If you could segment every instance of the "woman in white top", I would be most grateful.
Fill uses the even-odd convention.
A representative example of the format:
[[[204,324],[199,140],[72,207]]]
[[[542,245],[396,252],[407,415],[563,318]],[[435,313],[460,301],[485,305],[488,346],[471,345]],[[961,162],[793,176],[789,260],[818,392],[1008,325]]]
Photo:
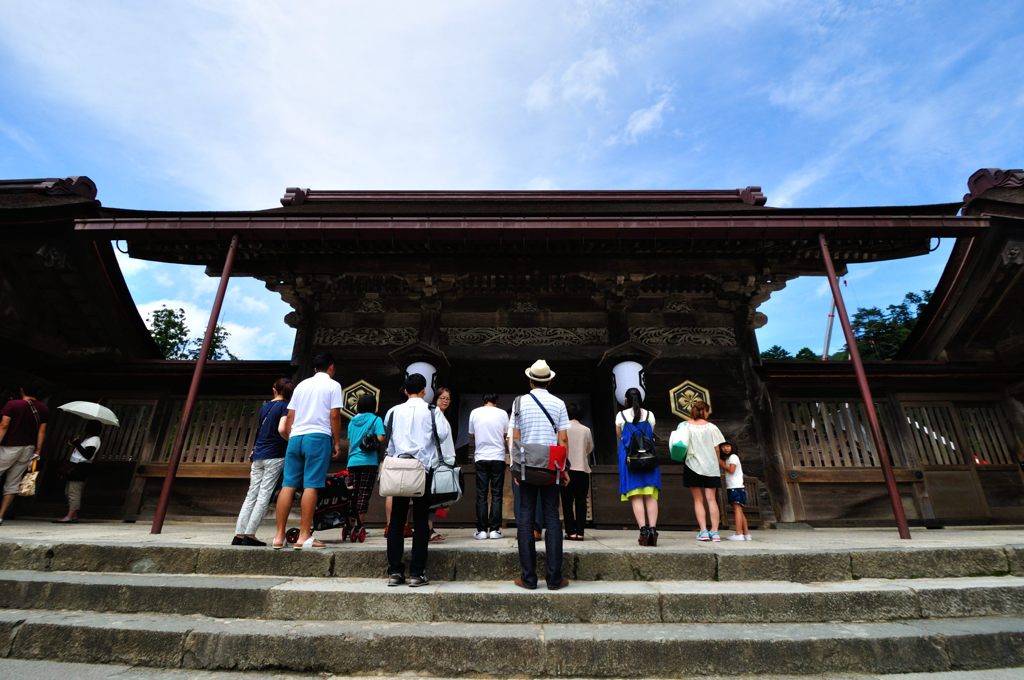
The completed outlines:
[[[690,439],[684,466],[683,484],[690,489],[694,505],[694,511],[700,530],[696,537],[698,541],[710,541],[717,542],[721,540],[718,532],[720,513],[717,502],[717,491],[721,485],[719,462],[719,447],[725,440],[719,428],[707,420],[710,410],[709,406],[703,401],[697,401],[691,406],[690,417],[686,423]],[[710,514],[710,529],[707,521]],[[705,502],[708,508],[705,513]]]
[[[77,523],[83,491],[97,452],[101,443],[100,436],[102,425],[97,421],[88,421],[83,435],[68,442],[72,449],[67,465],[61,471],[66,480],[66,495],[68,499],[68,513],[62,518],[53,523]]]
[[[660,468],[656,465],[651,469],[641,470],[631,469],[627,461],[627,453],[633,438],[647,438],[653,442],[655,418],[651,412],[643,408],[643,398],[638,388],[629,388],[625,394],[625,403],[627,409],[618,413],[616,417],[616,432],[619,438],[619,452],[620,500],[629,501],[640,532],[638,542],[641,546],[656,546],[658,537],[657,525],[658,515],[658,504],[661,482]]]
[[[452,401],[452,394],[450,389],[446,387],[439,387],[433,404],[444,414],[450,408]],[[441,442],[441,453],[444,459],[454,461],[455,459],[455,449],[454,445],[455,437],[455,432],[453,427],[451,436]],[[434,530],[434,524],[439,510],[431,510],[429,514],[430,542],[442,542],[446,540],[446,535],[442,534]],[[448,515],[446,509],[440,517]]]

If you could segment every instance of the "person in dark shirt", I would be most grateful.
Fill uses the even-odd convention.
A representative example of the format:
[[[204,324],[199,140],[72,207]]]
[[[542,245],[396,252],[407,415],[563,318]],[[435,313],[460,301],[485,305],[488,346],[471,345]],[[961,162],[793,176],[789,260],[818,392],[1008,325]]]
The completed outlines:
[[[290,380],[281,377],[272,386],[273,399],[264,404],[259,413],[260,423],[253,450],[251,454],[250,486],[242,506],[236,525],[236,533],[231,545],[264,546],[267,543],[257,540],[255,533],[265,514],[274,490],[282,474],[287,441],[281,434],[282,419],[287,417],[287,408],[293,387]]]
[[[23,385],[20,389],[21,399],[10,399],[0,411],[0,475],[6,475],[3,487],[3,499],[0,503],[0,525],[18,492],[22,478],[34,458],[38,457],[44,442],[48,417],[48,409],[36,396],[41,391],[33,386]]]

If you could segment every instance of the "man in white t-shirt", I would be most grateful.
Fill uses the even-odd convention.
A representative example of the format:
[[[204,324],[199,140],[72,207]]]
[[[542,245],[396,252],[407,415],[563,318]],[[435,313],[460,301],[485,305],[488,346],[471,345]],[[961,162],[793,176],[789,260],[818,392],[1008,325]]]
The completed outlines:
[[[476,527],[475,540],[503,538],[501,530],[503,493],[505,470],[506,435],[509,424],[508,414],[497,406],[499,396],[493,392],[483,396],[484,405],[473,410],[469,418],[468,433],[475,446],[474,457],[476,480]],[[487,500],[488,489],[491,497],[489,514]]]
[[[312,537],[312,518],[318,499],[318,490],[324,487],[330,461],[340,458],[342,392],[340,384],[333,379],[335,372],[334,358],[328,351],[313,356],[314,375],[300,383],[294,390],[288,406],[284,435],[288,440],[285,458],[282,486],[276,508],[277,531],[272,544],[275,550],[285,546],[286,526],[296,488],[302,486],[300,531],[295,548],[324,548],[324,544]]]

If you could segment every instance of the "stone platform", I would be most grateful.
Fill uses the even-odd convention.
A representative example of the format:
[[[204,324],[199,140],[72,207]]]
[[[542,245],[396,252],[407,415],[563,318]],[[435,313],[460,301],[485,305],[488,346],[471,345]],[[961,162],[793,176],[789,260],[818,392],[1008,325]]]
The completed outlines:
[[[724,675],[942,672],[1024,666],[1024,530],[1001,528],[918,530],[913,541],[900,541],[893,530],[756,531],[754,542],[696,543],[691,533],[663,532],[657,548],[639,548],[633,532],[593,531],[583,543],[566,542],[566,574],[573,582],[565,591],[522,591],[510,582],[519,571],[513,539],[474,541],[469,530],[453,530],[445,544],[431,544],[428,571],[432,584],[420,589],[386,587],[383,537],[377,531],[363,544],[332,543],[321,552],[230,547],[231,525],[210,523],[169,523],[161,536],[150,535],[148,526],[108,523],[61,525],[14,521],[0,527],[0,650],[8,658],[197,669],[392,675],[583,677],[666,677]],[[321,532],[321,539],[337,538],[337,532]]]

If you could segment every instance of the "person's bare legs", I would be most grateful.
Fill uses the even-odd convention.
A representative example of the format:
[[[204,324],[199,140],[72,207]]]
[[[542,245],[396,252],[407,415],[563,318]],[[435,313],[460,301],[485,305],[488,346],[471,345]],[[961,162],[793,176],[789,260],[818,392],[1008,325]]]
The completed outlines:
[[[652,495],[646,495],[642,497],[649,527],[656,528],[658,519],[658,500]]]
[[[735,533],[742,535],[749,534],[749,526],[746,519],[743,506],[738,504],[733,504],[735,522]]]
[[[312,536],[312,521],[318,498],[318,489],[314,488],[307,488],[303,490],[300,503],[301,507],[300,532],[297,541],[297,546],[302,544]]]
[[[3,496],[2,502],[0,502],[0,519],[4,518],[9,508],[13,502],[17,494],[8,494]]]
[[[635,495],[630,497],[630,503],[638,528],[642,528],[648,525],[644,508],[644,496],[640,495]]]
[[[294,497],[295,491],[295,487],[282,487],[278,499],[276,507],[276,532],[273,541],[273,545],[283,545],[285,541],[286,527]]]
[[[704,495],[707,502],[710,515],[711,532],[717,532],[719,527],[720,519],[720,514],[716,496],[717,496],[717,490],[712,488],[703,489]]]
[[[691,487],[690,489],[693,500],[695,516],[700,530],[707,531],[707,517],[704,504],[703,490],[698,487]]]

